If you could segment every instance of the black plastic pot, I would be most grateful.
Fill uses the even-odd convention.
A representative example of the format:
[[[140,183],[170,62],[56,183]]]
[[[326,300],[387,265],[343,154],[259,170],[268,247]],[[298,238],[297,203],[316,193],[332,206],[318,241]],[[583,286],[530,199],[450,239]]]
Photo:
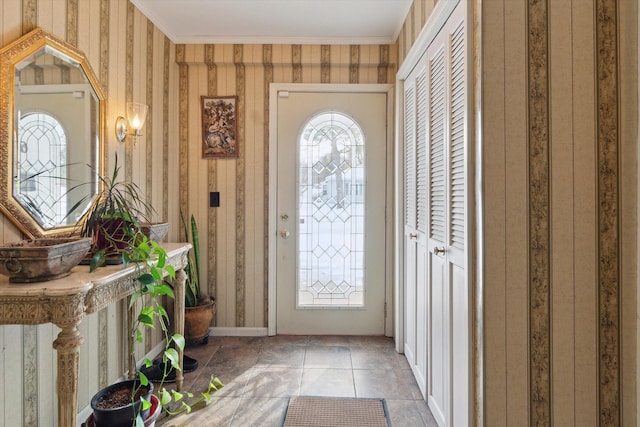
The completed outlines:
[[[128,380],[113,384],[104,388],[94,395],[91,402],[96,427],[131,427],[136,416],[140,411],[142,403],[138,397],[132,404],[131,399],[131,395],[135,387],[139,386],[137,380]],[[129,403],[122,406],[114,407],[103,407],[105,400],[107,400],[115,393],[123,393],[129,396]],[[143,386],[139,395],[145,400],[149,401],[153,390],[153,386],[150,382],[148,386]],[[142,412],[142,418],[146,419],[150,410],[148,409]]]

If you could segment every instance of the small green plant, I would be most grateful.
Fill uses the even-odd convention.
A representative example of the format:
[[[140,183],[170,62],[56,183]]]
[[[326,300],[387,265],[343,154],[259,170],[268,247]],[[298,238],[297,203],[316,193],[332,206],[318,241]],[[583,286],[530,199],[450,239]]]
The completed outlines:
[[[179,334],[170,335],[169,328],[169,316],[162,303],[162,297],[175,298],[173,291],[170,285],[164,280],[165,276],[172,280],[175,276],[175,270],[167,261],[166,251],[156,242],[148,239],[143,234],[137,237],[138,244],[123,252],[123,258],[125,265],[136,262],[136,268],[140,269],[140,273],[137,279],[137,288],[131,298],[129,309],[133,308],[136,303],[141,300],[142,306],[137,316],[131,331],[130,341],[143,342],[144,338],[143,328],[155,328],[157,322],[164,336],[164,350],[162,354],[162,358],[164,369],[162,380],[158,388],[160,404],[165,412],[170,415],[174,415],[184,412],[189,413],[195,405],[208,404],[211,400],[211,394],[223,386],[222,382],[215,376],[211,376],[207,389],[194,399],[194,394],[190,392],[169,391],[163,386],[170,369],[180,370],[178,349],[183,350],[185,345],[185,338]],[[138,371],[139,386],[144,387],[149,384],[149,380],[143,373]],[[135,427],[143,427],[144,423],[140,414],[136,414]],[[141,411],[150,408],[150,403],[143,400]],[[145,357],[144,365],[149,368],[153,362]]]
[[[187,265],[184,270],[187,275],[185,298],[185,305],[188,307],[195,307],[203,298],[199,281],[200,273],[200,258],[199,237],[197,224],[194,216],[192,213],[190,220],[191,231],[192,249],[189,255]],[[186,222],[181,210],[181,220],[186,241],[189,242],[189,234]]]

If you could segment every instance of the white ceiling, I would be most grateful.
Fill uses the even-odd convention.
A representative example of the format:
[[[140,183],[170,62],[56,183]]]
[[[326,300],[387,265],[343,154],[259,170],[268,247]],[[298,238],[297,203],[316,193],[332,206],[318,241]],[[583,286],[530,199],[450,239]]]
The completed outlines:
[[[197,44],[201,43],[276,44],[389,44],[395,42],[413,0],[130,0],[136,7],[175,43]]]

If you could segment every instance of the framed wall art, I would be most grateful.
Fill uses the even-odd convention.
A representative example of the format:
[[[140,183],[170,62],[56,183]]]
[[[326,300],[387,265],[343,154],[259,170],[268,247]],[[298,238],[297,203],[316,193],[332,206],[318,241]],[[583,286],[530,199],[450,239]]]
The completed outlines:
[[[238,158],[237,126],[237,96],[224,96],[220,97],[210,96],[201,96],[203,137],[202,148],[202,158]]]

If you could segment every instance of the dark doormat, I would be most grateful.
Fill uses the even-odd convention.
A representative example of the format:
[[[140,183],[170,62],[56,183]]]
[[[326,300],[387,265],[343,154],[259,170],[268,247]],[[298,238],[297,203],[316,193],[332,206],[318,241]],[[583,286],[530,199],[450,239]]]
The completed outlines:
[[[283,418],[282,427],[391,427],[385,400],[377,398],[344,398],[299,396],[300,397],[289,397]]]

